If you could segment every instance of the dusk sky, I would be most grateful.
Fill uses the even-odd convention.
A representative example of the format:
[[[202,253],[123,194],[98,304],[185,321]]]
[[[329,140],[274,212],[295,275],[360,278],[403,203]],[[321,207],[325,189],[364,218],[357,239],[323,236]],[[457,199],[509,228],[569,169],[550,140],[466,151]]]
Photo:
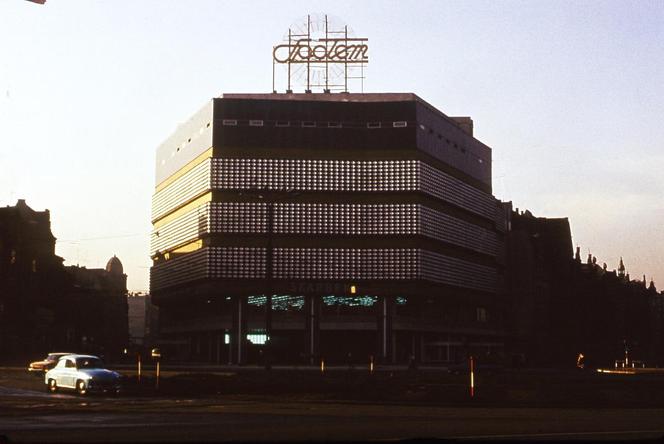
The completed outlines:
[[[223,93],[259,93],[272,91],[272,46],[279,43],[290,25],[307,15],[327,13],[344,21],[360,36],[369,38],[369,64],[365,72],[364,92],[413,92],[448,115],[473,117],[476,137],[493,149],[493,187],[495,196],[537,216],[570,218],[574,246],[580,245],[584,262],[589,252],[610,269],[617,268],[621,255],[632,278],[653,277],[660,291],[664,285],[664,1],[344,1],[234,2],[228,1],[104,0],[47,0],[45,6],[21,0],[1,0],[0,11],[0,206],[13,205],[22,197],[35,210],[50,209],[57,254],[65,258],[65,264],[100,268],[115,254],[123,261],[130,291],[148,291],[150,206],[154,185],[156,147],[207,100]]]

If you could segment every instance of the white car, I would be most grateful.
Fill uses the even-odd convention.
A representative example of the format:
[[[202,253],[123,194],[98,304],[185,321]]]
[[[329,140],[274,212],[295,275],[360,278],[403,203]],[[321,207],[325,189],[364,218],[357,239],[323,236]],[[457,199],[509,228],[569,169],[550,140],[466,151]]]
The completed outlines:
[[[45,375],[45,381],[48,391],[55,392],[60,388],[67,388],[76,390],[81,396],[89,392],[110,392],[116,394],[120,392],[120,373],[106,369],[102,361],[96,356],[89,355],[69,354],[61,357],[55,367],[48,371]]]

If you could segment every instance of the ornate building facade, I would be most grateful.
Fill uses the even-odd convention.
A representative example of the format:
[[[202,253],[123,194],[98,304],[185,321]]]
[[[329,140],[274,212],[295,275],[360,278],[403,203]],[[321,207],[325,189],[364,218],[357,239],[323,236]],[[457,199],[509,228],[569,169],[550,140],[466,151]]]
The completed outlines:
[[[621,259],[619,270],[608,270],[606,264],[600,266],[591,254],[583,261],[578,246],[574,255],[569,222],[565,217],[556,219],[536,217],[528,211],[517,212],[511,216],[511,229],[508,236],[508,303],[506,307],[508,331],[510,337],[508,353],[523,365],[543,367],[570,367],[582,353],[587,367],[612,366],[616,360],[640,361],[652,367],[664,364],[662,349],[664,342],[664,293],[657,292],[653,281],[631,279]]]
[[[66,267],[66,271],[70,279],[70,288],[68,292],[69,305],[76,308],[63,315],[71,317],[69,321],[70,329],[69,335],[78,341],[77,349],[85,352],[103,355],[107,359],[117,359],[124,348],[128,346],[129,340],[127,288],[126,284],[127,276],[124,272],[122,262],[114,255],[107,263],[105,268],[89,269],[85,267],[73,266]]]
[[[0,361],[21,362],[27,359],[36,359],[54,351],[102,353],[111,358],[117,355],[127,344],[127,325],[126,276],[117,257],[110,258],[106,269],[88,269],[76,266],[64,267],[62,258],[55,254],[55,238],[51,232],[49,211],[34,211],[21,198],[15,206],[0,208]]]
[[[55,254],[55,239],[50,230],[50,211],[36,211],[29,207],[24,200],[20,198],[15,206],[0,207],[0,355],[6,357],[21,357],[37,351],[46,350],[54,343],[54,332],[62,332],[63,327],[57,318],[58,302],[66,295],[67,281],[63,271],[63,259]]]

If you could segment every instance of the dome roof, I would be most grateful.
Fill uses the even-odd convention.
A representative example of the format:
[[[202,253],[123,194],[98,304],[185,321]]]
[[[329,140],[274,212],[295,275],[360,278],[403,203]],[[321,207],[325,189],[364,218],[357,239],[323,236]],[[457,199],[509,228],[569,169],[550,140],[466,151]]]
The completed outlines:
[[[107,263],[106,267],[106,271],[109,273],[118,275],[122,275],[123,273],[123,266],[121,262],[118,257],[114,255]]]

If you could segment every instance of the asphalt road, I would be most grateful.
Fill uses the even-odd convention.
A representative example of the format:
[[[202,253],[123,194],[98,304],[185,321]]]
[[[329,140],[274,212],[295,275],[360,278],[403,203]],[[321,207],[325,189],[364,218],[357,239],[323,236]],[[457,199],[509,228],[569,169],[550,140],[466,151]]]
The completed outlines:
[[[664,409],[610,409],[443,407],[408,405],[389,405],[273,399],[233,396],[203,399],[78,397],[67,393],[50,394],[41,392],[0,387],[0,435],[4,435],[12,442],[140,442],[263,441],[393,440],[428,437],[464,439],[539,440],[555,439],[616,440],[655,439],[664,436]]]

